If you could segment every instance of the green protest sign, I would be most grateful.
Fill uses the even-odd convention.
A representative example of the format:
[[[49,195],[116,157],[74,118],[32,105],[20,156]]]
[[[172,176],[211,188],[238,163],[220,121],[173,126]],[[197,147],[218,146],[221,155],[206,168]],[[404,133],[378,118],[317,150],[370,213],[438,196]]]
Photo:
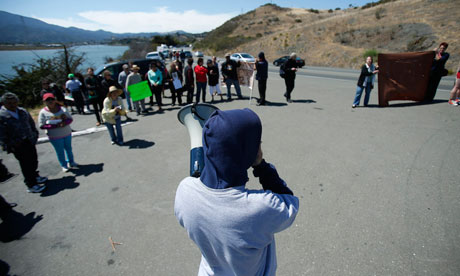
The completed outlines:
[[[143,81],[136,84],[130,85],[128,86],[128,90],[130,94],[132,101],[138,101],[148,97],[152,96],[152,94],[149,86],[147,82],[148,81]]]

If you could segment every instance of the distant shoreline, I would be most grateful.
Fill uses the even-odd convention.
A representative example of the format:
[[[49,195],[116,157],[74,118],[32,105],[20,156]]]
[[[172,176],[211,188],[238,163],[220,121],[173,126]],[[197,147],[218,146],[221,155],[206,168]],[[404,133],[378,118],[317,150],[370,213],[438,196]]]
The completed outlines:
[[[0,51],[16,51],[37,50],[48,50],[63,49],[63,47],[59,45],[53,46],[47,46],[27,45],[0,45]],[[77,46],[98,45],[119,46],[126,46],[128,45],[118,44],[104,44],[100,43],[102,44],[97,44],[77,45],[71,45],[71,47]]]
[[[62,47],[60,46],[39,46],[25,45],[21,46],[17,45],[0,45],[0,51],[10,51],[19,50],[17,51],[26,50],[38,50],[57,49],[62,49]]]

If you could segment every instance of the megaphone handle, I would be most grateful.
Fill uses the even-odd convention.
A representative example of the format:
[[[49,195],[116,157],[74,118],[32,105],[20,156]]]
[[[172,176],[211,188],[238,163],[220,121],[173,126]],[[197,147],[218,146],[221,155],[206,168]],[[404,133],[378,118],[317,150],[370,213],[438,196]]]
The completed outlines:
[[[199,178],[200,176],[204,166],[204,156],[203,147],[197,147],[190,150],[190,176]]]

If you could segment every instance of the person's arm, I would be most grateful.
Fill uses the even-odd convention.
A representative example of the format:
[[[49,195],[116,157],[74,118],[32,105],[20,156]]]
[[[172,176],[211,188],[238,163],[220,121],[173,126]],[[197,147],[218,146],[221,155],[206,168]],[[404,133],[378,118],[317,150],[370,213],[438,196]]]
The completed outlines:
[[[264,190],[269,190],[275,193],[280,194],[288,194],[293,195],[293,192],[289,189],[284,181],[279,176],[277,172],[275,167],[271,164],[262,159],[261,163],[253,167],[253,172],[254,176],[259,178],[259,181],[262,186]]]
[[[122,73],[123,73],[125,72],[120,72],[118,76],[118,83],[121,87],[122,85]]]
[[[11,149],[9,145],[10,143],[8,136],[8,130],[7,122],[5,121],[0,121],[0,145],[5,152],[10,153],[11,151]]]
[[[369,72],[366,66],[367,65],[363,65],[361,72],[361,74],[365,76],[369,76],[373,75],[373,72]]]

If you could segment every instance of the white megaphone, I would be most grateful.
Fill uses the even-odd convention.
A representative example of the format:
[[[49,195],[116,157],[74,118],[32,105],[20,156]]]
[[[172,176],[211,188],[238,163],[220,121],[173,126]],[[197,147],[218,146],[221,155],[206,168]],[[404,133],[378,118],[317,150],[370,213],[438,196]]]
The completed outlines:
[[[207,120],[214,111],[219,109],[211,104],[202,103],[194,104],[190,104],[181,108],[178,114],[178,119],[182,124],[186,126],[189,134],[191,143],[190,160],[190,176],[199,177],[203,169],[204,165],[204,157],[202,139],[202,131],[203,127]]]

